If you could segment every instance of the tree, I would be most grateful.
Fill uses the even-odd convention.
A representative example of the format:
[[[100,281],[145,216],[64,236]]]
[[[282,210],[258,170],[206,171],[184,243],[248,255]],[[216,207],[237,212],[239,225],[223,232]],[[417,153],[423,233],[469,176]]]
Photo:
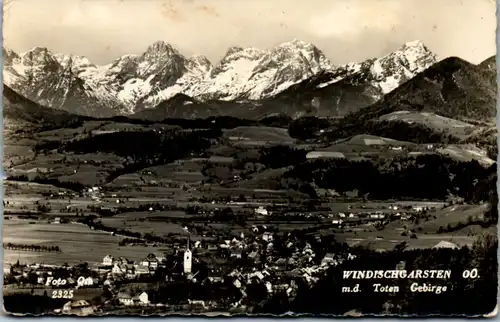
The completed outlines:
[[[264,284],[258,282],[254,282],[247,285],[247,291],[246,289],[247,297],[248,301],[253,304],[254,303],[258,303],[266,299],[267,297],[267,290]]]

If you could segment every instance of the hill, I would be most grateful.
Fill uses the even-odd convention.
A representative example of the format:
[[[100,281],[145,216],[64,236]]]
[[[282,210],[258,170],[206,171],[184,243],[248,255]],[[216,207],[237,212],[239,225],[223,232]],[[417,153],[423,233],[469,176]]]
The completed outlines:
[[[496,86],[492,86],[489,77],[489,71],[481,66],[474,65],[456,57],[449,57],[432,66],[387,95],[383,99],[357,115],[364,114],[365,118],[375,114],[383,115],[398,110],[408,110],[433,112],[445,116],[458,119],[469,118],[480,120],[490,119],[496,115]]]
[[[224,137],[230,140],[237,141],[237,140],[246,141],[266,141],[279,143],[284,144],[288,143],[289,144],[295,142],[288,134],[286,129],[280,128],[260,126],[261,127],[248,127],[242,126],[233,129],[224,131]]]
[[[40,105],[20,95],[9,87],[4,84],[3,91],[3,115],[5,120],[20,121],[28,122],[45,129],[53,128],[74,127],[80,126],[84,121],[93,119],[94,118],[72,114],[63,110],[48,108]]]
[[[329,139],[336,139],[364,133],[370,133],[374,121],[385,115],[399,111],[428,112],[454,119],[458,121],[492,123],[496,114],[496,87],[491,82],[491,71],[481,66],[471,64],[459,58],[450,57],[434,65],[416,76],[385,96],[375,104],[348,115],[344,118],[336,121],[325,136]],[[397,137],[391,137],[400,140],[408,141],[408,139]],[[423,126],[429,128],[428,123]],[[384,134],[375,133],[379,135],[388,136]]]
[[[444,117],[434,113],[424,112],[399,111],[381,116],[377,121],[380,122],[405,122],[409,124],[419,124],[427,127],[435,131],[444,131],[460,139],[464,139],[472,135],[477,131],[483,129],[483,127],[471,124],[450,118]]]
[[[218,100],[201,101],[184,94],[177,94],[171,98],[165,100],[152,108],[140,110],[131,116],[132,118],[153,121],[162,121],[168,118],[182,118],[186,119],[205,118],[219,116],[227,116],[244,118],[257,119],[261,117],[265,117],[267,113],[260,108],[252,113],[251,111],[258,107],[258,103],[248,102],[234,102]]]

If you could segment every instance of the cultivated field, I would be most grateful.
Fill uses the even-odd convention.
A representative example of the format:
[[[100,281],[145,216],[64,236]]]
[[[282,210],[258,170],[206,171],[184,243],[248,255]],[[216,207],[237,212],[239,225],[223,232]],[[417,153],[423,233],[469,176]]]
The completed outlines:
[[[14,263],[18,260],[22,263],[36,263],[57,264],[61,265],[65,263],[74,264],[85,262],[93,263],[100,262],[104,256],[112,252],[114,256],[124,256],[132,260],[139,260],[146,256],[153,249],[141,246],[127,247],[119,247],[118,243],[121,238],[107,233],[91,230],[87,226],[79,224],[49,224],[41,222],[34,224],[30,224],[25,220],[12,219],[4,222],[3,233],[3,243],[36,244],[52,246],[59,246],[62,251],[61,253],[37,253],[25,251],[16,251],[4,249],[4,263]],[[154,250],[161,252],[161,247]]]
[[[462,161],[478,160],[487,165],[492,162],[481,149],[471,145],[450,145],[437,147],[425,144],[416,144],[373,135],[364,134],[326,143],[305,142],[300,144],[290,137],[286,128],[243,126],[223,130],[222,136],[211,142],[202,153],[189,153],[164,164],[146,163],[140,167],[128,169],[131,158],[120,157],[114,154],[96,152],[79,154],[54,150],[36,154],[27,153],[39,141],[66,141],[118,132],[155,130],[155,134],[176,127],[162,124],[147,125],[91,121],[77,128],[44,131],[36,134],[36,140],[21,138],[7,142],[6,154],[11,162],[8,167],[8,175],[27,176],[29,180],[43,176],[63,182],[76,182],[86,186],[83,192],[75,192],[48,184],[18,181],[5,181],[5,200],[4,243],[37,244],[61,247],[62,253],[40,253],[5,250],[5,262],[19,261],[27,263],[41,262],[55,264],[87,262],[98,262],[109,253],[135,260],[141,259],[153,250],[160,253],[167,249],[163,247],[118,246],[123,237],[89,229],[87,225],[71,223],[54,224],[55,217],[70,217],[72,222],[89,215],[100,216],[93,208],[121,209],[118,214],[101,216],[95,219],[106,227],[160,237],[186,237],[189,233],[194,239],[237,236],[242,232],[251,235],[255,226],[264,225],[286,234],[294,230],[303,230],[311,236],[335,235],[336,239],[352,245],[388,250],[403,242],[410,248],[432,247],[443,240],[460,245],[472,245],[473,235],[485,229],[475,226],[457,227],[465,222],[481,219],[488,205],[454,205],[445,207],[445,201],[378,201],[361,199],[354,190],[340,194],[333,190],[314,188],[320,205],[308,206],[312,200],[308,193],[298,188],[305,183],[299,181],[290,183],[287,174],[294,166],[291,159],[274,166],[262,158],[271,145],[293,146],[295,153],[303,153],[304,160],[322,158],[334,163],[336,159],[363,160],[406,158],[427,153],[445,154]],[[471,131],[469,126],[429,114],[396,113],[385,116],[387,120],[395,119],[444,126],[463,136]],[[239,222],[211,222],[203,217],[186,214],[184,208],[197,206],[207,213],[229,208],[240,217]],[[367,213],[382,213],[389,215],[404,213],[415,215],[414,207],[428,207],[432,209],[423,220],[393,220],[386,222],[367,218]],[[339,212],[352,217],[345,218],[346,227],[339,228],[332,220],[338,219]],[[259,207],[276,208],[267,216],[257,215],[254,210]],[[437,231],[448,226],[457,228],[452,232]],[[110,179],[110,174],[125,169]],[[158,208],[149,210],[151,204]]]

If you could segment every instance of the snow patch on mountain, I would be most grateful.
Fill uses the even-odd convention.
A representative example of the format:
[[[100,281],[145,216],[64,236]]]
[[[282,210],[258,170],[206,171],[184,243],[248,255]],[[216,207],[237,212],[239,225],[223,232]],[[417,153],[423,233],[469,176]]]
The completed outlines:
[[[19,55],[8,49],[4,49],[4,80],[6,84],[30,99],[42,104],[57,108],[72,100],[70,95],[77,95],[80,102],[119,110],[123,114],[132,114],[138,109],[151,108],[179,93],[201,100],[255,100],[271,98],[306,79],[327,72],[334,76],[317,86],[324,87],[356,74],[364,82],[368,82],[380,90],[380,96],[387,93],[436,62],[437,58],[419,41],[408,42],[396,51],[378,59],[373,59],[360,63],[351,63],[341,66],[334,66],[317,47],[304,41],[293,40],[266,50],[251,48],[231,47],[223,57],[214,67],[205,56],[185,57],[169,44],[162,41],[152,44],[142,55],[125,55],[106,65],[98,66],[82,56],[52,53],[46,48],[38,47]]]
[[[376,59],[371,59],[361,63],[349,63],[343,66],[339,66],[333,74],[338,75],[327,82],[320,83],[317,87],[320,88],[328,86],[348,77],[358,76],[366,82],[371,83],[374,87],[379,89],[379,93],[377,99],[390,92],[405,82],[436,63],[438,59],[436,55],[427,49],[423,43],[417,40],[405,43],[401,48],[383,57]]]
[[[372,66],[371,72],[382,91],[383,94],[386,94],[393,90],[404,82],[412,78],[417,74],[423,71],[437,62],[437,56],[428,50],[421,41],[412,41],[404,44],[400,49],[381,58],[375,60]]]

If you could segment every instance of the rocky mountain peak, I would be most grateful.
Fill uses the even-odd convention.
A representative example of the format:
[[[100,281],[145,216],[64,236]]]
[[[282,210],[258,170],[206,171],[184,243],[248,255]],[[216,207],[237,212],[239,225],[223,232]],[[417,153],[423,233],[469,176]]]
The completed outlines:
[[[272,50],[274,51],[278,51],[282,50],[299,52],[300,51],[308,51],[312,52],[315,51],[319,51],[319,49],[314,45],[312,43],[296,39],[294,39],[291,41],[282,43],[277,46]]]
[[[22,59],[24,65],[37,65],[52,64],[57,63],[57,61],[52,53],[47,48],[43,47],[34,47],[34,48],[20,55]]]
[[[203,70],[207,73],[212,67],[212,65],[208,58],[202,55],[194,55],[187,60],[187,65],[188,69],[192,70],[195,69],[199,70]]]
[[[225,56],[223,57],[227,57],[235,54],[244,50],[244,48],[242,47],[237,46],[233,46],[227,49]]]
[[[180,56],[179,52],[175,49],[169,44],[163,41],[157,41],[148,47],[142,56],[141,55],[142,60],[158,59],[159,58],[174,56]]]
[[[219,62],[211,72],[211,76],[214,77],[221,73],[232,69],[235,72],[240,74],[244,71],[247,72],[252,69],[257,62],[267,53],[262,50],[250,47],[246,48],[238,47],[235,46],[230,48]]]
[[[19,56],[19,55],[12,50],[4,47],[3,50],[3,55],[4,65],[11,65],[13,61],[13,60],[21,58]]]
[[[403,44],[402,48],[422,48],[426,50],[427,50],[425,45],[424,45],[422,41],[418,40],[412,40],[414,41],[405,42],[407,43]]]
[[[138,61],[139,56],[135,55],[125,55],[116,59],[110,64],[106,66],[109,71],[113,71],[118,72],[122,71],[125,69],[129,70],[129,69],[133,68],[134,69],[137,67]]]
[[[386,60],[392,59],[393,60],[398,60],[411,72],[416,73],[420,72],[428,67],[433,64],[437,62],[437,56],[432,52],[419,40],[409,42],[405,43],[401,48],[391,54],[386,56]]]
[[[62,54],[58,53],[53,55],[55,58],[63,68],[68,68],[72,70],[75,74],[79,74],[79,73],[84,71],[89,68],[96,68],[96,65],[90,62],[90,61],[87,57],[74,55],[70,54]]]
[[[52,53],[45,47],[41,47],[37,46],[24,53],[23,56],[41,56],[52,55]]]
[[[434,64],[438,61],[437,56],[433,53],[420,41],[417,40],[406,43],[397,50],[381,58],[373,60],[370,69],[370,75],[379,85],[383,94],[390,92],[398,86]]]
[[[270,53],[276,59],[282,60],[283,59],[291,59],[301,63],[309,65],[312,69],[313,73],[319,72],[319,69],[326,70],[333,69],[333,65],[326,57],[321,50],[311,43],[295,39],[291,41],[283,43],[275,47]]]
[[[220,61],[225,61],[237,59],[242,58],[254,60],[259,59],[265,54],[265,51],[256,48],[250,47],[245,48],[239,47],[231,47],[227,52],[223,59]]]

